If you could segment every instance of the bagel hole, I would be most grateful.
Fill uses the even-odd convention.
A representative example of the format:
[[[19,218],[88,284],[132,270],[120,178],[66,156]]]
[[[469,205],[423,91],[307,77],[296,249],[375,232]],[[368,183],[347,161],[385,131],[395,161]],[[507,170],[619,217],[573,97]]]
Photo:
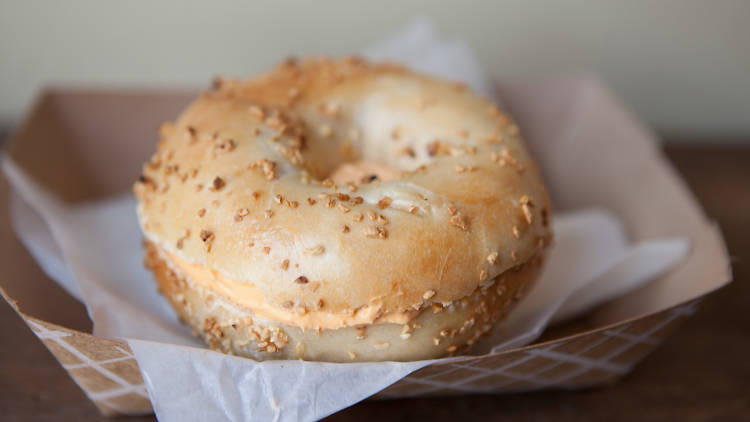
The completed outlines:
[[[357,161],[345,162],[332,170],[327,177],[337,184],[342,185],[350,183],[355,184],[370,183],[378,180],[387,182],[401,178],[401,171],[395,167],[380,162],[360,160]]]

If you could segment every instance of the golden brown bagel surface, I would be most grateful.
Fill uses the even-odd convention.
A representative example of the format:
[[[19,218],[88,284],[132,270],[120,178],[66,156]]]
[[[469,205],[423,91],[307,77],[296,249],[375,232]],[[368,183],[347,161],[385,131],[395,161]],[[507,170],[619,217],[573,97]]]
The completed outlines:
[[[465,350],[512,306],[533,281],[549,238],[548,199],[538,172],[521,143],[516,125],[495,107],[459,86],[419,76],[394,66],[374,66],[357,59],[340,60],[313,59],[286,63],[267,75],[245,82],[221,80],[192,104],[173,125],[164,125],[158,148],[135,187],[140,222],[147,240],[148,260],[164,293],[183,319],[218,349],[256,358],[301,358],[329,361],[358,360],[404,360],[436,357]],[[275,342],[255,331],[278,332]]]

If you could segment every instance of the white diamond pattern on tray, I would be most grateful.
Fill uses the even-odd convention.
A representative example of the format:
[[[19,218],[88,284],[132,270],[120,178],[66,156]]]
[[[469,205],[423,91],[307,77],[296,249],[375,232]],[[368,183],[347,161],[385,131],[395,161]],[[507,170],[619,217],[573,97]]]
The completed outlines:
[[[571,389],[603,384],[614,380],[627,373],[665,337],[667,333],[686,317],[695,313],[700,299],[650,316],[554,342],[486,356],[460,358],[431,365],[411,374],[377,394],[374,398],[396,398],[477,393],[496,393],[517,392],[553,388]],[[126,344],[117,340],[102,339],[22,315],[33,331],[47,346],[86,394],[107,415],[133,415],[152,412],[147,392],[133,355]]]
[[[130,406],[121,406],[124,398],[126,403],[132,402],[131,396],[139,396],[147,401],[149,400],[148,393],[139,373],[137,383],[131,383],[113,370],[107,368],[108,364],[129,363],[137,369],[137,363],[132,353],[125,347],[113,345],[109,352],[115,351],[119,356],[111,359],[95,360],[90,357],[90,350],[82,350],[64,339],[72,339],[77,333],[50,328],[37,321],[27,318],[27,322],[32,330],[48,347],[61,360],[61,364],[91,400],[101,408],[105,407],[110,414],[119,414],[130,415],[148,413],[151,409],[142,409],[142,399],[139,408],[134,409]],[[55,351],[61,349],[79,362],[66,364]]]
[[[622,324],[609,329],[592,332],[576,338],[510,352],[500,353],[495,356],[508,355],[509,362],[495,367],[486,367],[487,357],[469,358],[432,366],[426,371],[417,371],[380,393],[380,398],[413,397],[427,395],[445,395],[467,393],[515,392],[555,387],[562,388],[583,387],[617,378],[629,372],[646,353],[636,353],[629,359],[617,358],[640,344],[649,350],[659,344],[663,337],[662,330],[677,320],[693,314],[699,302],[695,301],[652,316],[657,318],[644,329],[639,329],[636,324],[643,325],[641,320]],[[595,353],[596,357],[590,357],[588,353],[600,349],[606,353]],[[584,376],[592,371],[594,375],[589,381]],[[579,342],[573,347],[563,347],[573,342]],[[631,334],[634,329],[639,334]]]

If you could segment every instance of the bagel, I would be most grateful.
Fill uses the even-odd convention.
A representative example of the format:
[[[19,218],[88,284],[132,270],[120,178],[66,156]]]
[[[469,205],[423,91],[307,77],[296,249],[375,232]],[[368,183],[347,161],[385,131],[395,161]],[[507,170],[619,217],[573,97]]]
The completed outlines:
[[[541,176],[520,140],[518,128],[508,116],[461,85],[418,75],[396,65],[370,64],[356,57],[337,60],[317,58],[286,61],[268,74],[246,81],[219,79],[184,111],[174,124],[163,124],[157,149],[134,186],[139,221],[145,237],[146,265],[153,272],[159,289],[185,323],[213,349],[257,359],[300,359],[336,362],[428,359],[464,353],[524,296],[537,277],[550,239],[549,202]]]

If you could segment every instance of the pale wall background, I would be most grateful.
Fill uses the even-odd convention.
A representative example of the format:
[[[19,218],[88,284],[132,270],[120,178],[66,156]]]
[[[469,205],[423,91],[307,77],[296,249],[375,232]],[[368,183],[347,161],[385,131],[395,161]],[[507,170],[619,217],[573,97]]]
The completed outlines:
[[[0,125],[16,122],[40,88],[47,85],[144,86],[204,86],[217,73],[240,76],[264,70],[289,54],[325,53],[339,55],[353,52],[420,16],[431,16],[444,36],[463,38],[473,46],[493,77],[510,81],[582,71],[596,72],[644,119],[662,132],[692,137],[723,135],[750,140],[750,1],[669,0],[641,1],[472,1],[456,2],[434,1],[203,1],[19,1],[0,0]]]

